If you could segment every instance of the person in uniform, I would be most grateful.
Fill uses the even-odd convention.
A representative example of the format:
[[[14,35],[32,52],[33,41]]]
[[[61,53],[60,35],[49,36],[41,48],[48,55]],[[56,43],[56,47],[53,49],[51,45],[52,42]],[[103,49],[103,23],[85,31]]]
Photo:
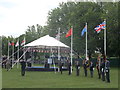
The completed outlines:
[[[24,76],[25,74],[26,63],[23,59],[21,62],[21,75]]]
[[[89,65],[88,60],[84,59],[86,60],[83,60],[83,67],[84,69],[85,77],[87,77],[87,68]]]
[[[98,78],[101,79],[101,59],[99,54],[96,65],[96,68],[98,72]]]
[[[12,70],[12,64],[13,64],[11,59],[10,62],[10,66]]]
[[[79,76],[80,66],[80,65],[79,61],[76,61],[76,76]]]
[[[93,77],[94,66],[92,61],[90,61],[90,73],[92,79]]]
[[[101,68],[102,80],[103,81],[105,81],[105,61],[103,60],[102,59]]]
[[[107,59],[105,63],[106,65],[105,69],[106,75],[106,79],[109,84],[110,82],[110,63]]]
[[[59,67],[60,65],[59,69],[60,68],[61,75],[62,74],[62,70],[63,64],[61,60],[60,63]]]
[[[71,62],[68,60],[67,59],[68,65],[68,72],[69,70],[68,75],[71,75]]]

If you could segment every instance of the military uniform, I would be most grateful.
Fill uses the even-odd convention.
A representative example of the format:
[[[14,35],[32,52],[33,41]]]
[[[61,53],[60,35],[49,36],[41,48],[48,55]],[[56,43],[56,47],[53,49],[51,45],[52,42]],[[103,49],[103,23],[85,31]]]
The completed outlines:
[[[60,71],[62,75],[62,69],[63,63],[61,61],[60,63],[59,67],[60,65]]]
[[[102,61],[101,66],[101,71],[102,77],[102,81],[105,81],[105,61]]]
[[[26,62],[25,61],[21,61],[21,75],[24,76],[25,74]]]
[[[76,75],[79,76],[80,64],[78,60],[76,63]]]
[[[94,72],[93,68],[94,68],[93,62],[90,62],[90,73],[92,78],[93,76],[93,70]]]
[[[83,66],[85,75],[86,78],[87,76],[87,67],[89,67],[89,65],[88,60],[84,60],[83,62]]]
[[[69,70],[68,75],[71,75],[71,63],[72,62],[68,61],[68,72]]]
[[[101,76],[101,65],[100,61],[97,61],[96,66],[98,73],[98,77],[100,80]]]
[[[10,64],[11,70],[12,68],[12,63],[13,65],[12,61],[11,59]]]
[[[105,69],[106,75],[106,79],[109,84],[110,82],[110,63],[107,59],[105,63],[106,65]]]

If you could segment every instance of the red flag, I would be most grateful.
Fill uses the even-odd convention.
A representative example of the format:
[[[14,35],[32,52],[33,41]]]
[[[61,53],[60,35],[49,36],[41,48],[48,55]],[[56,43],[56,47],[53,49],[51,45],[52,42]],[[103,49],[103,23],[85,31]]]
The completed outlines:
[[[24,39],[21,44],[21,46],[23,46],[25,42]]]
[[[68,37],[72,35],[72,28],[67,32],[66,37]]]
[[[21,44],[21,46],[25,45],[26,41],[25,40],[25,36]]]
[[[14,42],[12,42],[11,45],[14,46]]]

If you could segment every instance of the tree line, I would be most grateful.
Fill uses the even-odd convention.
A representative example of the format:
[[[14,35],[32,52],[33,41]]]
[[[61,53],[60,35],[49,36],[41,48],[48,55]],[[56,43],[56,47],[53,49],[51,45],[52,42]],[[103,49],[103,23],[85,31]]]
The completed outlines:
[[[73,47],[74,51],[76,51],[78,55],[84,55],[85,53],[85,34],[82,38],[81,36],[81,32],[84,27],[86,22],[88,23],[88,52],[89,56],[91,56],[95,53],[95,49],[97,51],[99,50],[102,54],[104,49],[103,42],[104,44],[104,37],[103,39],[104,33],[103,29],[98,35],[94,29],[94,28],[101,23],[106,19],[106,23],[107,27],[106,26],[107,36],[107,55],[110,56],[119,56],[120,50],[120,48],[118,48],[119,44],[118,39],[119,39],[119,35],[120,33],[118,27],[118,9],[119,11],[118,4],[120,3],[116,2],[97,2],[99,3],[91,2],[71,2],[63,3],[65,2],[61,3],[60,3],[58,7],[53,9],[49,11],[48,16],[47,25],[43,26],[42,26],[38,24],[30,26],[26,29],[25,34],[23,34],[16,38],[14,38],[11,36],[7,37],[5,36],[1,36],[2,38],[2,53],[3,55],[7,55],[7,52],[8,38],[10,42],[11,41],[17,42],[18,37],[19,38],[21,42],[25,35],[26,38],[26,44],[43,36],[47,34],[48,34],[53,37],[55,37],[58,32],[59,28],[60,30],[60,41],[61,41],[67,45],[70,46],[70,37],[66,38],[65,37],[66,34],[71,27],[72,25],[73,27]]]

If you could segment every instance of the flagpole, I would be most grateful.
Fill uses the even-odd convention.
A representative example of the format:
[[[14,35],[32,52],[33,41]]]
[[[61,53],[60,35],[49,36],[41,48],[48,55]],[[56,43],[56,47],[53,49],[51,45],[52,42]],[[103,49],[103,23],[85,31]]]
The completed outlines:
[[[12,49],[12,54],[13,52],[12,57],[12,67],[13,67],[14,55],[14,41],[13,39],[12,46],[13,46]]]
[[[58,45],[58,59],[60,65],[60,47]],[[58,34],[58,39],[60,42],[60,29],[59,27]],[[58,73],[60,71],[59,67],[58,69]]]
[[[8,41],[8,61],[9,59],[9,39]]]
[[[18,59],[17,58],[18,64],[17,62],[17,67],[18,69],[19,59],[19,37],[17,42],[18,44],[18,52],[17,57]]]
[[[25,35],[24,38],[24,53],[25,53],[25,44],[26,40],[25,39]],[[25,54],[24,55],[24,62],[26,58],[25,55]]]
[[[19,37],[18,39],[18,65],[19,63]]]
[[[72,56],[73,44],[73,25],[72,28],[71,26],[72,30],[71,33],[72,31],[71,38],[71,74],[72,72]]]
[[[104,34],[104,53],[105,65],[105,70],[106,68],[106,18],[104,21],[105,25]]]
[[[86,24],[86,61],[87,59],[87,22]]]
[[[105,24],[104,35],[104,52],[106,58],[106,19],[104,20]]]

